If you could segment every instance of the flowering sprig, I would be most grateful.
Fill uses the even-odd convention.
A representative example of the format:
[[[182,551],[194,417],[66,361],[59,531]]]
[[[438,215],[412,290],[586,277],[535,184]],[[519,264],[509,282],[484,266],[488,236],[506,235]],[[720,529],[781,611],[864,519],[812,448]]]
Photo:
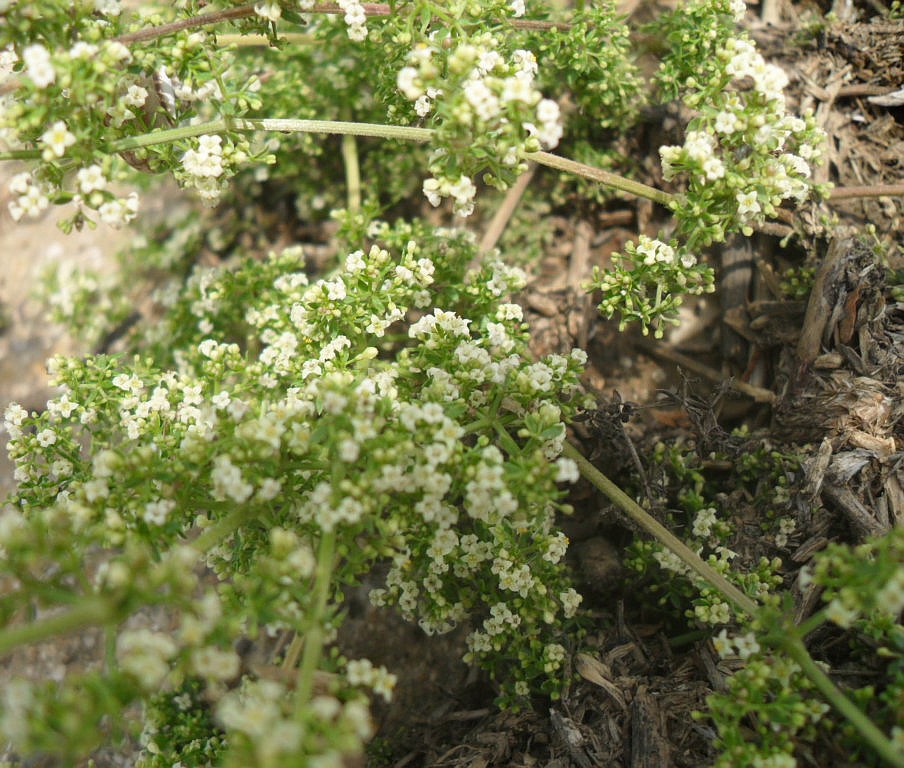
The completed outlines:
[[[162,19],[153,14],[139,21],[124,13],[117,2],[74,5],[72,14],[59,12],[61,6],[49,1],[40,3],[15,3],[5,10],[0,45],[15,71],[6,73],[5,82],[15,87],[15,98],[6,95],[0,105],[0,131],[7,146],[24,158],[34,150],[41,162],[13,180],[10,210],[15,219],[37,215],[51,203],[71,203],[76,209],[63,226],[81,225],[99,220],[118,227],[133,220],[138,208],[137,194],[117,197],[111,183],[125,177],[126,163],[146,171],[183,168],[178,149],[167,144],[130,151],[117,158],[106,149],[120,140],[193,119],[204,119],[223,114],[240,115],[256,104],[256,78],[236,84],[227,74],[234,61],[229,53],[215,49],[206,31],[185,31],[161,46],[145,44],[125,45],[116,38],[139,25]],[[200,169],[191,154],[181,177],[192,186],[200,186],[212,200],[217,178],[230,176],[234,168],[254,156],[244,138],[225,145],[218,170],[210,162]],[[59,113],[60,104],[66,104],[65,114]]]
[[[519,49],[506,56],[497,51],[497,41],[492,35],[484,34],[458,42],[449,52],[434,44],[420,43],[411,52],[397,79],[398,88],[414,105],[415,112],[435,127],[434,149],[429,160],[429,168],[433,176],[424,182],[423,191],[432,205],[437,206],[443,198],[452,198],[456,212],[463,216],[471,215],[476,189],[472,179],[480,170],[486,170],[483,181],[505,189],[526,167],[524,159],[527,153],[555,147],[562,135],[558,103],[544,98],[534,84],[537,68],[536,58],[530,51]]]
[[[613,267],[607,271],[595,266],[588,288],[602,292],[599,310],[609,318],[617,312],[620,316],[619,329],[623,330],[629,322],[638,321],[645,335],[652,327],[656,338],[662,338],[667,324],[677,324],[677,309],[682,303],[684,294],[697,295],[715,291],[713,268],[698,262],[695,256],[684,246],[679,247],[673,239],[669,244],[640,235],[637,245],[630,241],[625,248],[625,254],[616,253],[612,255]]]
[[[687,45],[664,59],[658,81],[697,112],[688,124],[683,144],[659,148],[665,181],[686,180],[686,191],[671,204],[688,246],[693,250],[723,241],[728,233],[740,231],[749,236],[755,226],[774,216],[784,200],[802,204],[810,194],[811,163],[819,160],[825,138],[811,113],[799,118],[787,113],[783,90],[789,81],[782,68],[766,62],[746,35],[734,30],[734,23],[744,16],[744,2],[697,0],[671,15],[658,26]]]

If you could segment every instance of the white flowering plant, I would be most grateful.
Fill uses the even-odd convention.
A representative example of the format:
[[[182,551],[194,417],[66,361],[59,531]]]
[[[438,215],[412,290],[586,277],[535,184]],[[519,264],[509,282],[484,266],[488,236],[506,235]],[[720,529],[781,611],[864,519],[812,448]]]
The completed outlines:
[[[291,629],[311,640],[313,619],[329,627],[333,612],[313,602],[370,571],[378,558],[392,562],[383,586],[371,592],[375,605],[393,604],[430,634],[446,632],[470,617],[485,615],[469,636],[467,658],[499,675],[505,697],[514,702],[537,685],[553,694],[565,651],[558,641],[581,601],[560,566],[568,540],[553,528],[562,486],[577,477],[574,462],[561,456],[566,420],[583,402],[576,388],[584,353],[530,360],[519,306],[504,300],[525,281],[522,271],[493,260],[467,272],[475,246],[463,235],[403,225],[373,233],[404,245],[395,257],[378,245],[350,253],[337,273],[309,284],[297,248],[272,256],[264,267],[252,259],[232,270],[211,270],[188,281],[159,326],[177,345],[173,368],[161,369],[149,357],[125,367],[114,358],[60,359],[53,364],[61,393],[41,415],[12,405],[5,423],[19,488],[3,515],[4,569],[10,574],[56,562],[54,581],[43,586],[46,606],[80,600],[120,621],[136,604],[158,601],[162,589],[168,606],[182,614],[176,639],[143,628],[119,634],[115,683],[124,698],[197,676],[213,687],[238,676],[238,659],[228,643],[254,626]],[[216,715],[237,749],[230,760],[253,754],[260,764],[286,764],[288,751],[301,760],[305,718],[287,724],[273,703],[267,720],[249,731],[247,707],[285,696],[276,682],[254,685],[221,699]],[[84,732],[17,728],[6,709],[6,730],[22,748],[79,751]],[[70,548],[76,538],[83,546],[126,547],[125,556],[104,563],[95,580],[72,584],[84,565]],[[16,717],[32,719],[65,701],[44,690],[16,690]],[[349,661],[349,682],[391,696],[392,675]],[[198,560],[229,581],[196,599]],[[268,738],[280,726],[286,729],[283,750]],[[312,723],[324,704],[313,698]],[[86,457],[78,446],[87,439],[93,448]],[[136,567],[162,557],[159,568]],[[6,604],[13,612],[26,591]]]
[[[136,10],[117,0],[0,1],[0,159],[23,163],[9,181],[9,212],[16,221],[39,217],[51,204],[67,206],[62,228],[131,224],[140,210],[139,188],[166,173],[208,206],[271,190],[293,201],[283,212],[339,219],[337,263],[316,276],[295,244],[262,258],[235,246],[251,225],[235,221],[208,230],[196,214],[126,250],[119,287],[57,275],[56,308],[62,319],[110,308],[111,318],[79,320],[82,332],[103,353],[117,338],[124,353],[55,359],[50,366],[58,392],[40,412],[9,405],[4,422],[17,485],[0,512],[0,572],[11,586],[0,599],[0,654],[94,625],[106,631],[104,666],[54,682],[13,681],[0,695],[0,731],[19,754],[55,754],[71,761],[104,743],[137,738],[141,765],[334,766],[356,760],[373,731],[365,696],[392,697],[392,670],[327,651],[341,620],[343,590],[372,573],[371,603],[395,608],[430,635],[466,628],[466,660],[487,669],[504,704],[527,705],[538,695],[559,697],[582,626],[557,515],[568,514],[567,487],[582,475],[601,489],[672,554],[699,577],[696,619],[708,626],[760,615],[774,581],[767,566],[732,576],[728,556],[705,562],[625,496],[566,441],[567,423],[590,402],[578,383],[587,355],[579,349],[535,359],[517,295],[527,274],[465,231],[399,215],[399,205],[420,214],[412,189],[455,222],[474,214],[483,185],[506,191],[533,161],[614,191],[649,198],[674,214],[656,238],[641,234],[589,287],[602,293],[602,310],[661,334],[685,295],[713,290],[713,272],[700,258],[700,248],[763,223],[784,203],[804,200],[820,137],[811,118],[786,115],[782,77],[735,28],[745,9],[736,1],[698,0],[666,17],[657,99],[680,98],[695,111],[680,143],[661,150],[663,178],[685,185],[671,193],[548,151],[554,149],[625,172],[599,145],[638,126],[644,82],[632,58],[630,29],[608,1],[572,13],[519,0],[316,4],[310,0],[237,3],[189,0]],[[845,710],[847,700],[811,661],[799,637],[763,634],[763,643],[789,655],[879,755],[891,755],[890,739]],[[248,670],[238,650],[244,641],[291,636],[267,670]],[[710,507],[696,507],[692,544],[727,535]],[[154,319],[129,318],[127,300],[153,289]],[[164,632],[148,616],[158,606],[172,629]],[[201,265],[204,248],[224,257]]]

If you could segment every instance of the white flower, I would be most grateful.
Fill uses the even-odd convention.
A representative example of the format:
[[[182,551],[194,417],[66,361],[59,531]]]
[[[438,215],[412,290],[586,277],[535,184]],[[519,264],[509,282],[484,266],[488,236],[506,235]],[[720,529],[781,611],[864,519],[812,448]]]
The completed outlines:
[[[878,608],[894,617],[898,617],[904,607],[904,567],[899,566],[892,577],[886,583],[875,595],[876,603]]]
[[[99,49],[96,45],[80,40],[73,44],[69,51],[69,56],[73,59],[91,59],[96,55]]]
[[[725,169],[721,159],[714,157],[709,157],[703,164],[703,171],[708,181],[715,181],[721,178],[725,175]]]
[[[517,18],[523,17],[526,11],[525,4],[524,0],[510,0],[509,5],[513,16]]]
[[[106,202],[98,208],[98,212],[102,221],[107,224],[116,228],[120,227],[134,219],[137,214],[139,206],[139,200],[136,192],[131,192],[128,197],[114,200]]]
[[[98,164],[94,164],[87,167],[80,169],[77,174],[77,181],[80,191],[84,194],[90,194],[91,192],[106,189],[107,181],[102,169]]]
[[[423,182],[422,191],[430,204],[435,207],[439,206],[441,202],[441,196],[439,192],[440,188],[440,182],[434,178],[428,178]]]
[[[148,91],[144,87],[133,84],[128,89],[122,100],[124,104],[130,107],[139,108],[145,104],[148,96]]]
[[[401,69],[397,76],[397,87],[409,100],[413,101],[425,94],[424,90],[419,84],[419,73],[414,67],[406,66]]]
[[[117,639],[116,656],[123,671],[134,676],[145,690],[155,690],[169,671],[168,660],[176,654],[177,646],[171,638],[162,633],[158,633],[145,629],[123,631]]]
[[[63,121],[57,121],[41,136],[41,140],[45,147],[42,154],[45,160],[49,160],[55,157],[60,158],[64,155],[67,148],[75,144],[76,138],[68,129],[66,125]]]
[[[713,526],[717,520],[715,508],[710,507],[701,510],[696,514],[692,529],[693,535],[703,538],[711,536]]]
[[[574,616],[583,598],[576,590],[570,588],[559,595],[565,617],[570,618]]]
[[[736,194],[736,200],[738,204],[738,216],[743,220],[748,220],[753,216],[760,212],[761,208],[757,199],[756,191],[740,192]]]
[[[131,52],[125,45],[118,41],[114,40],[106,41],[104,48],[104,53],[108,56],[115,62],[122,62],[131,60],[132,56]]]
[[[115,17],[120,15],[122,10],[120,6],[119,0],[94,0],[94,7],[95,11],[105,16]]]
[[[425,117],[431,111],[432,105],[431,99],[426,94],[419,97],[415,100],[415,112],[421,117]]]
[[[38,43],[26,47],[23,51],[22,56],[27,75],[39,89],[43,89],[55,81],[55,71],[51,62],[50,55],[46,48]]]
[[[723,658],[733,655],[733,648],[732,639],[728,637],[727,630],[723,628],[712,640],[715,649],[719,656]]]
[[[751,656],[759,652],[760,647],[754,634],[751,632],[734,638],[738,656],[742,659],[747,659]]]
[[[729,6],[734,18],[735,22],[740,22],[743,20],[746,13],[746,3],[742,0],[730,0]]]
[[[50,429],[45,429],[37,434],[37,442],[43,447],[48,447],[56,443],[57,439],[56,432]]]
[[[717,114],[714,126],[717,132],[724,135],[729,135],[735,132],[740,126],[740,122],[736,114],[730,111],[721,111]]]
[[[254,10],[255,14],[273,23],[277,22],[280,18],[282,13],[283,12],[278,2],[259,2],[254,5]]]
[[[570,458],[563,457],[556,460],[557,469],[556,482],[561,483],[573,483],[577,482],[580,476],[577,464]]]
[[[854,620],[858,619],[859,611],[855,608],[845,606],[838,598],[834,598],[828,605],[825,610],[826,617],[838,626],[846,629],[850,627]]]

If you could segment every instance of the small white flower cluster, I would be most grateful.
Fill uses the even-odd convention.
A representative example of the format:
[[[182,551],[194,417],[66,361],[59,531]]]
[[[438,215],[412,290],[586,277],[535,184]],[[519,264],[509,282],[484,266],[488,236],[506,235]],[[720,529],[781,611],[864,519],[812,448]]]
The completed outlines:
[[[703,539],[708,539],[712,534],[713,528],[717,521],[717,510],[713,507],[708,507],[698,511],[694,519],[692,530],[693,535]]]
[[[51,192],[50,188],[35,179],[31,173],[23,172],[12,177],[8,185],[8,189],[12,198],[8,204],[8,209],[13,219],[17,222],[24,217],[36,218],[49,207],[50,201],[48,196]]]
[[[784,547],[788,544],[790,536],[793,534],[797,527],[797,523],[792,517],[787,517],[779,520],[778,525],[778,532],[775,536],[775,542],[777,547]]]
[[[281,17],[282,13],[282,9],[279,2],[259,2],[254,4],[254,11],[256,15],[272,23],[276,23]]]
[[[846,629],[851,627],[854,621],[860,617],[861,611],[858,602],[853,596],[842,593],[843,594],[832,599],[825,608],[825,614],[827,619],[842,628]]]
[[[175,656],[178,649],[176,644],[168,635],[146,629],[122,631],[117,638],[116,655],[121,668],[136,679],[145,691],[157,691],[169,671],[169,660]]]
[[[247,159],[247,154],[242,147],[237,147],[230,140],[224,145],[222,137],[218,135],[203,135],[198,138],[197,145],[185,151],[182,156],[182,172],[179,177],[184,186],[195,189],[205,205],[215,205],[225,189],[227,178],[234,174],[234,167],[239,165]]]
[[[736,656],[746,661],[757,654],[761,649],[754,633],[750,632],[743,635],[729,637],[727,630],[723,628],[712,640],[714,648],[721,658],[727,658]]]
[[[653,239],[640,234],[635,250],[635,254],[642,258],[642,263],[646,266],[651,266],[655,264],[674,265],[678,264],[685,269],[689,269],[697,263],[694,255],[684,250],[677,250],[673,247],[657,239]]]
[[[22,59],[25,66],[25,73],[31,80],[37,88],[42,89],[46,88],[56,80],[56,74],[49,51],[42,45],[37,43],[25,47],[22,52]]]
[[[530,51],[516,49],[508,60],[495,49],[495,41],[490,35],[458,44],[450,53],[421,42],[408,54],[406,65],[397,74],[397,88],[414,106],[420,117],[431,116],[438,126],[440,138],[430,160],[431,177],[424,182],[423,191],[429,202],[436,207],[445,198],[451,198],[457,215],[468,216],[472,212],[476,187],[472,179],[486,161],[467,160],[452,153],[451,147],[469,144],[486,156],[499,158],[498,167],[491,170],[497,180],[506,175],[513,177],[522,170],[525,153],[556,146],[562,135],[559,105],[551,99],[544,99],[534,84],[537,68],[536,59]]]
[[[732,616],[731,606],[728,603],[720,601],[702,601],[694,606],[694,616],[699,620],[705,623],[715,625],[726,624],[731,620]]]
[[[354,659],[348,661],[346,665],[346,676],[349,683],[354,686],[362,686],[370,688],[375,694],[379,695],[387,702],[391,701],[393,691],[397,682],[396,676],[388,671],[384,666],[376,666],[367,659]]]
[[[100,205],[97,210],[101,221],[115,228],[119,228],[132,221],[137,215],[139,208],[139,200],[137,192],[131,192],[125,197],[108,200]]]
[[[368,33],[366,25],[366,14],[363,5],[357,0],[338,0],[338,5],[344,12],[344,20],[348,28],[347,33],[350,40],[357,42],[361,42],[367,39]]]
[[[307,605],[293,586],[311,577],[316,565],[309,532],[331,533],[340,541],[375,541],[393,562],[384,588],[371,595],[375,603],[394,604],[431,634],[452,630],[483,604],[504,606],[517,620],[500,622],[501,612],[476,617],[482,632],[495,631],[491,650],[472,658],[489,666],[500,652],[515,658],[537,636],[547,645],[564,619],[573,616],[581,601],[560,567],[568,538],[552,531],[561,482],[575,479],[573,462],[557,461],[565,420],[580,400],[572,396],[585,354],[528,359],[521,309],[505,300],[506,292],[524,284],[525,274],[492,258],[466,274],[475,245],[459,233],[402,238],[398,258],[379,246],[350,253],[339,270],[313,283],[305,277],[299,249],[240,267],[245,271],[198,270],[171,309],[179,325],[167,326],[182,349],[178,370],[93,368],[77,361],[57,363],[53,373],[65,392],[34,418],[11,406],[6,418],[18,466],[47,466],[42,487],[74,527],[96,525],[107,543],[118,547],[137,534],[162,540],[227,509],[267,510],[276,524],[258,547],[254,533],[226,541],[204,556],[215,572],[226,573],[238,557],[247,558],[267,585],[271,626],[297,626]],[[202,609],[177,634],[179,664],[216,687],[237,664],[233,653],[218,649]],[[142,650],[139,639],[124,646],[124,662],[146,681],[157,680],[176,656]],[[393,680],[385,671],[358,661],[349,665],[348,678],[388,697]],[[238,345],[217,340],[222,326],[234,327],[235,319],[248,321],[258,356],[248,361]],[[98,433],[92,458],[76,466],[67,457],[78,448],[70,430]],[[393,359],[376,354],[389,324],[407,321],[411,333],[397,332],[392,343],[403,347]],[[101,576],[104,589],[127,590],[133,578],[119,561]],[[521,684],[559,667],[555,651],[519,673]],[[513,436],[502,452],[491,427],[476,427],[494,402],[494,419]],[[238,696],[219,714],[227,727],[257,739],[230,718],[244,706]],[[4,519],[0,544],[18,539],[18,522]],[[84,169],[85,188],[102,183],[95,170]],[[172,465],[184,468],[186,483],[172,483]],[[100,437],[111,426],[117,438],[104,449]],[[206,331],[184,322],[186,314],[207,322]],[[108,395],[102,402],[89,399],[99,385]],[[473,300],[473,317],[443,307],[465,308]],[[475,603],[474,583],[487,589]]]
[[[721,213],[716,215],[720,221],[713,233],[703,237],[701,243],[708,245],[707,239],[722,240],[726,232],[739,228],[749,235],[751,223],[765,221],[786,199],[801,203],[809,193],[810,162],[820,159],[822,135],[810,117],[803,119],[787,113],[783,91],[789,80],[780,67],[766,62],[749,39],[743,36],[729,37],[716,51],[716,60],[721,66],[707,86],[707,102],[698,106],[702,114],[691,121],[682,146],[664,146],[659,149],[664,177],[668,182],[683,173],[689,177],[688,216],[692,216],[690,201],[705,194],[707,199],[733,205],[736,211],[727,218]],[[731,86],[738,81],[750,82],[753,88],[746,90]]]
[[[230,741],[238,741],[234,746],[242,749],[240,763],[267,768],[277,768],[298,757],[305,726],[317,732],[319,738],[310,740],[320,748],[314,751],[306,738],[304,746],[305,764],[313,766],[342,766],[373,734],[374,729],[366,700],[359,696],[342,701],[332,695],[319,694],[312,697],[300,713],[291,712],[292,692],[282,683],[267,679],[255,680],[245,679],[241,687],[225,694],[216,705],[216,717],[230,735]],[[330,734],[326,739],[320,733]]]
[[[216,711],[217,718],[227,729],[247,735],[259,750],[266,750],[266,756],[261,754],[262,764],[270,765],[274,755],[289,753],[298,747],[301,736],[301,725],[283,712],[285,704],[290,698],[283,684],[270,680],[246,680],[241,688],[227,694],[219,701]]]

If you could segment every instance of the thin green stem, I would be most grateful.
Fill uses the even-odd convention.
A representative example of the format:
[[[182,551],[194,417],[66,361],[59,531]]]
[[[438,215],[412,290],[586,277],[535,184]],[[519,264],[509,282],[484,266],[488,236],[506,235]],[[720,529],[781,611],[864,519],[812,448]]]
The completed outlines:
[[[805,638],[808,634],[824,624],[826,621],[826,613],[824,609],[818,611],[800,623],[796,629],[800,636]]]
[[[275,119],[237,119],[232,122],[235,129],[249,131],[255,130],[268,131],[315,133],[322,133],[393,139],[423,143],[429,141],[434,133],[432,129],[354,122],[315,120]]]
[[[336,531],[323,531],[319,546],[315,576],[313,602],[309,618],[309,626],[305,634],[303,651],[298,673],[296,692],[296,718],[303,723],[303,712],[310,700],[313,690],[315,673],[319,666],[323,649],[325,635],[323,626],[332,580],[335,554],[336,538]]]
[[[495,421],[493,425],[498,436],[502,446],[510,456],[518,455],[519,447],[502,424]]]
[[[527,158],[547,167],[560,170],[592,180],[639,197],[645,198],[667,207],[675,199],[674,195],[644,184],[616,175],[592,166],[545,152],[528,153]]]
[[[350,213],[357,213],[361,206],[361,181],[359,160],[355,135],[345,134],[342,138],[341,148],[347,188],[347,206]]]
[[[0,632],[0,658],[20,646],[40,642],[54,636],[68,633],[87,626],[114,623],[120,619],[122,613],[110,598],[98,596],[85,597],[79,604],[63,612],[28,623],[3,628]]]
[[[684,564],[718,591],[741,611],[751,617],[755,616],[758,610],[757,604],[701,558],[664,526],[656,520],[594,466],[570,443],[565,443],[563,454],[576,462],[582,475],[601,491],[635,523],[679,557]]]
[[[119,140],[109,145],[107,151],[113,154],[207,134],[220,134],[229,130],[246,131],[273,131],[289,133],[318,133],[391,139],[421,143],[428,142],[434,134],[433,129],[342,121],[263,118],[259,119],[220,119],[198,124],[157,131],[151,133]],[[666,206],[674,199],[673,195],[649,186],[591,166],[544,152],[528,153],[527,158],[545,166],[577,175],[633,195],[646,198]],[[16,150],[0,154],[0,159],[27,159],[41,156],[30,150]]]
[[[239,528],[255,516],[253,509],[247,506],[238,506],[228,514],[205,529],[191,544],[193,548],[203,553],[218,545]]]
[[[21,160],[40,159],[42,156],[42,151],[37,149],[22,149],[18,150],[8,150],[0,153],[0,161],[7,160]]]
[[[795,631],[791,630],[776,635],[773,639],[774,645],[782,650],[798,664],[803,672],[831,705],[850,722],[863,738],[886,763],[897,768],[904,768],[904,755],[860,709],[848,698],[840,690],[810,656],[804,644]]]

